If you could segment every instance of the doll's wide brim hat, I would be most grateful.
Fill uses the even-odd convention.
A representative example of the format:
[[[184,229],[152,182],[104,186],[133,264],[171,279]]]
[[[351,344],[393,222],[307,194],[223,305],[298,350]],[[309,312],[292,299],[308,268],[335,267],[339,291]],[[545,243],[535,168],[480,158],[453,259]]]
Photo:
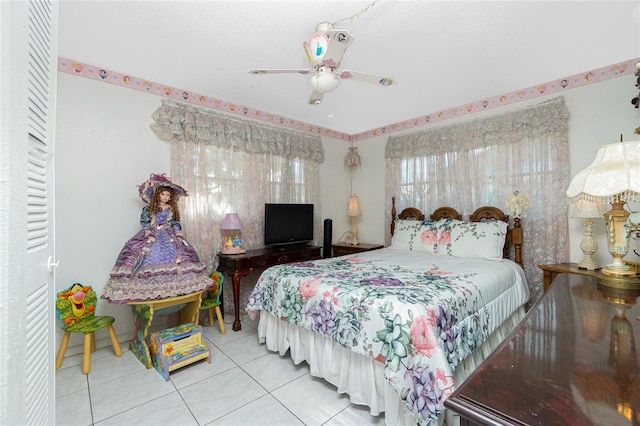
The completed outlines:
[[[156,174],[152,173],[149,179],[138,186],[139,195],[141,199],[147,203],[151,201],[156,190],[160,187],[170,187],[173,191],[173,197],[178,198],[181,196],[189,196],[186,190],[180,186],[172,182],[171,179],[164,174]]]

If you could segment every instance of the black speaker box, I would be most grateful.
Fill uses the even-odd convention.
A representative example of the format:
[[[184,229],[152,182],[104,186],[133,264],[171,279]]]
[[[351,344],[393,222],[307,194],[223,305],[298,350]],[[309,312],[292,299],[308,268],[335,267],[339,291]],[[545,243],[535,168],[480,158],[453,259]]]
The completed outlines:
[[[325,219],[324,222],[323,255],[323,258],[328,258],[332,257],[332,219]]]

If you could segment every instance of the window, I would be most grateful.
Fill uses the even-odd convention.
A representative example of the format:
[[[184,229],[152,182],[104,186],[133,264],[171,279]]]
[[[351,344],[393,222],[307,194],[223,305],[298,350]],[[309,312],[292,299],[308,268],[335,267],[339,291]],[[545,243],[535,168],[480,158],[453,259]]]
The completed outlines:
[[[533,302],[542,294],[542,274],[536,264],[565,262],[568,258],[567,233],[567,204],[564,195],[569,182],[568,129],[568,112],[562,98],[556,98],[545,103],[496,116],[399,136],[389,136],[386,147],[387,201],[396,196],[397,212],[406,207],[418,207],[427,215],[438,207],[447,206],[453,207],[466,217],[480,207],[490,205],[505,210],[506,198],[516,190],[528,195],[531,207],[528,216],[522,222],[526,250],[522,253]]]
[[[223,244],[218,225],[227,213],[238,213],[242,223],[242,243],[245,249],[257,249],[263,247],[264,204],[270,202],[319,204],[319,165],[325,158],[320,136],[274,126],[242,117],[237,117],[209,109],[163,99],[162,104],[152,115],[155,122],[151,127],[158,137],[171,143],[171,178],[189,191],[189,196],[181,199],[181,220],[188,239],[194,245],[203,261],[213,268],[216,255]],[[321,239],[322,225],[318,207],[315,211],[314,225],[316,240]]]

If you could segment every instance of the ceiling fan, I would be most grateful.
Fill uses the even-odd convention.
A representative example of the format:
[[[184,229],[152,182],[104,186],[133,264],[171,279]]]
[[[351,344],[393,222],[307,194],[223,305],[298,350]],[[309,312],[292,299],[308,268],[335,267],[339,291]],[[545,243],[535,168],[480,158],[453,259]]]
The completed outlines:
[[[332,24],[328,23],[317,24],[316,31],[309,40],[304,42],[303,46],[312,69],[253,69],[248,72],[254,74],[295,73],[306,74],[312,74],[311,83],[313,90],[308,102],[312,105],[320,104],[324,94],[333,91],[338,85],[341,79],[351,79],[381,86],[388,86],[395,83],[395,79],[391,76],[372,74],[350,70],[336,71],[339,67],[345,52],[355,39],[347,29],[334,29]]]

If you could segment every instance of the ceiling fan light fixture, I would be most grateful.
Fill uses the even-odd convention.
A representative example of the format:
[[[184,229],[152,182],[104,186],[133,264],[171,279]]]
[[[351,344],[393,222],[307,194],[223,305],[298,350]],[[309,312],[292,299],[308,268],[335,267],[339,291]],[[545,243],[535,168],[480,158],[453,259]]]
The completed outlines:
[[[304,74],[313,73],[310,81],[313,91],[308,99],[307,104],[316,105],[321,103],[325,93],[332,92],[339,84],[341,79],[355,80],[380,86],[386,86],[395,84],[395,79],[389,76],[373,74],[350,70],[338,71],[344,54],[347,49],[355,40],[354,36],[346,29],[339,29],[333,28],[333,24],[322,22],[316,26],[316,31],[309,40],[303,42],[304,51],[310,65],[310,69],[253,69],[248,72],[253,74],[297,73]],[[365,12],[375,3],[375,1],[353,17],[356,17]]]
[[[332,91],[338,86],[339,82],[339,77],[329,70],[324,67],[320,67],[316,73],[311,78],[311,85],[314,90],[320,93],[327,93]]]

